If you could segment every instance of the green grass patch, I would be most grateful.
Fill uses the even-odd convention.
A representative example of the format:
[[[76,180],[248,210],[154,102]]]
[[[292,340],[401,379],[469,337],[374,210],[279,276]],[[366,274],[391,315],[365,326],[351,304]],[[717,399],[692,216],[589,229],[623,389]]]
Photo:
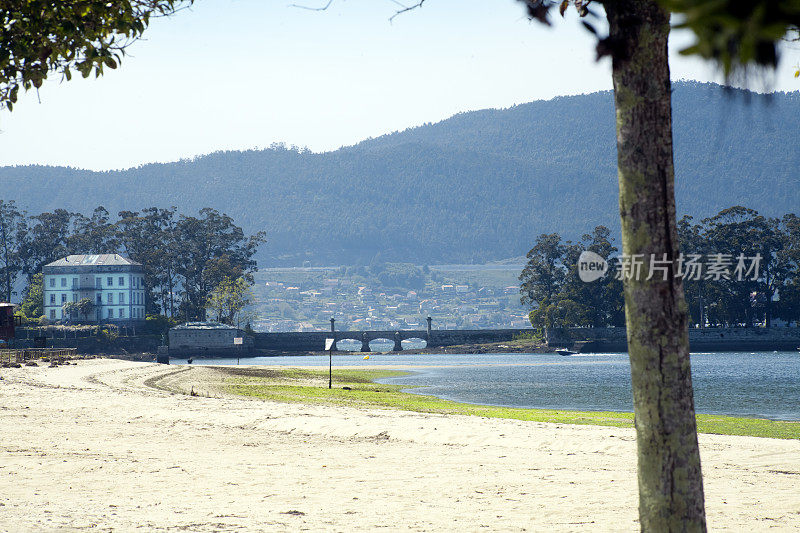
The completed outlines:
[[[465,415],[542,422],[619,427],[633,427],[633,413],[602,411],[580,411],[514,408],[467,404],[442,399],[428,395],[420,395],[402,392],[407,386],[374,383],[378,379],[404,375],[408,372],[387,370],[335,370],[333,374],[333,388],[328,389],[328,371],[303,369],[238,369],[234,367],[219,367],[226,375],[224,383],[227,391],[234,394],[273,401],[336,405],[370,408],[397,409],[417,412]],[[697,416],[698,432],[705,433],[791,439],[800,439],[800,423],[701,414]]]

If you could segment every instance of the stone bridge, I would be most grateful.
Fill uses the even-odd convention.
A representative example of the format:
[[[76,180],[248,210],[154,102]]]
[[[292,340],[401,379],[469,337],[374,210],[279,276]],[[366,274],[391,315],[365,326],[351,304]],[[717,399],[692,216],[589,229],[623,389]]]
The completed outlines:
[[[425,340],[428,347],[441,347],[464,344],[473,344],[512,341],[518,334],[529,334],[533,332],[532,328],[518,329],[476,330],[434,330],[429,328],[425,330],[385,330],[351,331],[303,332],[290,332],[256,333],[254,337],[254,348],[259,350],[282,351],[323,351],[326,339],[334,338],[336,342],[351,339],[361,342],[361,351],[370,352],[369,342],[379,339],[387,339],[394,342],[393,351],[403,351],[401,340],[414,339]]]

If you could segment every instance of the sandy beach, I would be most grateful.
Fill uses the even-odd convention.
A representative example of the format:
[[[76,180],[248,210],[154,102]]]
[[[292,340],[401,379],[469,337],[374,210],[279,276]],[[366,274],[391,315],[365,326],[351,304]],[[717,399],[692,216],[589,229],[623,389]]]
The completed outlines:
[[[128,531],[363,531],[367,530],[458,531],[638,531],[634,433],[630,429],[561,425],[353,408],[273,403],[226,396],[198,397],[151,387],[155,383],[174,391],[200,390],[213,369],[108,360],[92,360],[58,368],[38,367],[0,370],[0,528],[4,531],[105,530]],[[734,531],[789,530],[800,528],[800,441],[708,435],[700,435],[709,529]]]

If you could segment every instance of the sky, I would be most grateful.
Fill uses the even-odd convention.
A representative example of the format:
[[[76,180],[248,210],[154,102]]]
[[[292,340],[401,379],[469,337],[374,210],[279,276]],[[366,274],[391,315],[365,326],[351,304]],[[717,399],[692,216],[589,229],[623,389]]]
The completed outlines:
[[[314,11],[276,0],[196,0],[194,6],[169,18],[156,20],[123,60],[121,68],[106,71],[104,77],[63,81],[56,74],[39,89],[22,95],[13,112],[0,111],[0,165],[50,164],[98,170],[125,168],[151,162],[173,161],[221,150],[261,148],[280,142],[323,152],[383,134],[447,118],[458,112],[487,108],[502,108],[535,100],[611,89],[610,60],[595,61],[593,38],[572,14],[562,21],[557,15],[551,28],[526,20],[522,3],[511,0],[427,0],[423,7],[389,20],[399,7],[394,0],[333,0],[326,11]],[[671,43],[672,78],[721,82],[721,77],[710,64],[678,56],[675,51],[691,43],[690,35],[673,32]],[[800,89],[800,82],[791,74],[800,57],[798,49],[788,49],[772,86],[773,90],[794,91]],[[295,0],[307,7],[323,6],[328,0]]]

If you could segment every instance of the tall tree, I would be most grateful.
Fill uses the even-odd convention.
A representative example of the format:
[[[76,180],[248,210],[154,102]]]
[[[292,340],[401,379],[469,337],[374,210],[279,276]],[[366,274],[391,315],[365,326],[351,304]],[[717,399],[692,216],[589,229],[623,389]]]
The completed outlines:
[[[617,270],[618,260],[616,256],[618,249],[613,245],[610,230],[604,226],[597,226],[592,233],[583,235],[581,242],[569,247],[563,261],[569,272],[558,298],[572,301],[583,308],[583,322],[575,325],[600,327],[605,326],[624,326],[624,304],[622,282],[614,274]],[[608,273],[596,281],[590,282],[582,282],[578,274],[578,261],[582,251],[590,251],[605,259],[608,265]]]
[[[200,218],[182,215],[176,226],[176,245],[179,252],[179,262],[176,270],[181,279],[182,290],[181,313],[184,319],[205,319],[206,305],[210,293],[220,281],[226,277],[236,278],[244,276],[248,281],[252,281],[252,273],[256,268],[256,263],[253,257],[259,245],[265,240],[263,231],[247,238],[241,228],[235,225],[232,218],[213,209],[205,208],[200,210]]]
[[[562,261],[566,248],[558,234],[543,234],[538,237],[535,245],[527,254],[528,261],[519,277],[521,284],[520,290],[521,296],[520,300],[522,304],[538,305],[545,301],[551,302],[559,291],[566,277],[566,269]]]
[[[247,306],[251,304],[254,298],[250,288],[253,282],[248,282],[243,276],[235,279],[228,277],[224,277],[211,292],[207,302],[207,307],[215,312],[217,316],[217,321],[233,325],[237,315]]]
[[[641,256],[649,268],[653,259],[666,259],[668,266],[666,279],[626,276],[624,280],[626,321],[637,437],[640,524],[643,531],[705,530],[704,498],[689,359],[688,318],[681,279],[675,275],[674,265],[679,255],[675,209],[670,80],[668,58],[669,13],[654,1],[619,0],[604,4],[609,22],[609,35],[605,41],[612,56],[612,75],[617,121],[618,174],[623,254],[629,258]]]
[[[43,275],[41,272],[33,275],[30,280],[23,293],[22,303],[19,310],[24,314],[25,317],[37,319],[44,315],[43,304],[44,293],[43,286]]]
[[[583,282],[578,275],[578,264],[581,253],[587,250],[596,253],[608,262],[610,272],[615,272],[618,260],[614,256],[618,250],[613,246],[609,228],[597,226],[592,233],[583,235],[580,243],[562,242],[557,234],[541,235],[528,255],[529,260],[520,276],[522,297],[520,303],[532,306],[529,316],[532,325],[536,327],[598,326],[617,325],[624,325],[622,282],[612,275],[607,275],[593,282]]]
[[[705,530],[705,511],[689,358],[688,317],[682,284],[674,268],[679,257],[674,192],[674,175],[668,43],[670,14],[665,4],[684,15],[684,25],[693,31],[699,41],[685,52],[716,60],[727,76],[750,64],[772,67],[777,63],[776,41],[800,23],[800,12],[794,2],[709,0],[619,0],[602,0],[609,29],[607,37],[598,37],[598,57],[610,55],[617,122],[618,181],[623,254],[629,258],[642,257],[644,270],[652,270],[656,260],[666,268],[664,277],[626,276],[624,280],[627,333],[636,419],[641,528],[646,531]],[[530,17],[547,23],[548,11],[555,3],[547,0],[524,0]],[[592,0],[565,0],[559,3],[562,15],[572,3],[582,17],[598,17],[589,8]],[[593,25],[583,22],[592,33],[598,34]]]
[[[75,230],[69,241],[69,248],[78,253],[105,254],[111,254],[119,252],[119,241],[115,224],[111,223],[109,213],[103,206],[98,206],[93,212],[90,218],[77,214],[74,221]]]
[[[26,234],[26,240],[21,253],[22,271],[27,274],[29,281],[45,264],[74,252],[70,247],[70,238],[74,233],[73,222],[78,215],[62,209],[57,209],[52,212],[45,212],[30,218],[29,230]]]
[[[730,324],[742,324],[748,327],[763,320],[768,328],[772,318],[772,303],[779,286],[789,273],[789,266],[781,253],[786,243],[785,236],[781,229],[779,220],[766,218],[751,209],[740,206],[735,206],[723,210],[715,216],[703,220],[704,233],[709,249],[718,254],[729,256],[733,264],[731,270],[737,262],[737,257],[742,256],[749,258],[758,257],[758,271],[755,276],[732,276],[715,280],[709,290],[721,299],[726,301],[717,307],[724,308],[726,322]],[[758,296],[755,300],[751,297],[755,292]]]
[[[140,212],[124,211],[119,213],[120,219],[116,224],[121,245],[127,256],[134,260],[143,264],[145,271],[145,285],[149,293],[147,300],[148,304],[148,315],[157,312],[155,301],[160,303],[160,311],[169,316],[174,316],[174,294],[176,283],[175,278],[178,259],[180,252],[177,248],[176,233],[176,207],[168,209],[153,207],[144,209]]]
[[[14,201],[6,202],[0,199],[0,281],[2,289],[0,293],[0,300],[10,302],[15,281],[22,270],[21,253],[27,232],[26,216],[16,208]]]

